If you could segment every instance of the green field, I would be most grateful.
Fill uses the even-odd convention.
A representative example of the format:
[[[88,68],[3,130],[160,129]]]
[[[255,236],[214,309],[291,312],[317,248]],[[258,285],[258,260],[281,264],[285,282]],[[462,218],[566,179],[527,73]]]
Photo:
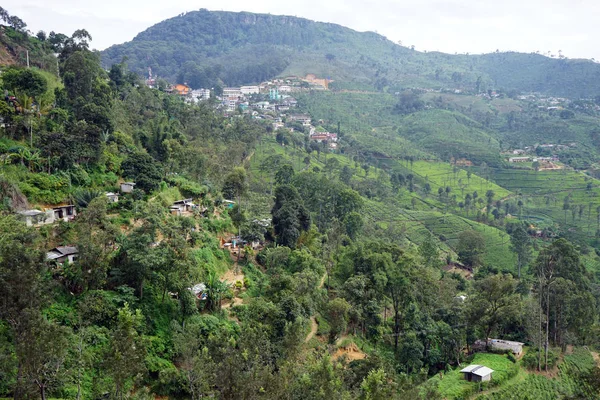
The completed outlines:
[[[523,202],[523,209],[521,214],[533,224],[542,227],[555,224],[561,225],[566,229],[574,229],[579,231],[582,236],[592,237],[598,227],[600,200],[600,182],[582,173],[571,170],[549,171],[539,171],[515,169],[489,169],[489,172],[485,172],[478,168],[473,168],[474,173],[489,174],[489,178],[497,184],[515,193],[515,197]],[[564,206],[566,197],[568,205],[566,210]]]
[[[415,161],[412,166],[412,170],[420,177],[429,182],[432,187],[432,193],[437,193],[437,188],[451,186],[454,194],[458,194],[463,196],[467,193],[472,193],[476,191],[482,198],[489,189],[495,192],[495,199],[501,199],[511,195],[511,192],[505,188],[482,178],[474,173],[469,176],[468,172],[459,168],[455,168],[449,164],[440,162],[424,161]]]
[[[594,367],[594,361],[589,351],[582,348],[576,348],[572,354],[564,356],[564,360],[559,366],[559,379],[550,379],[544,376],[532,374],[528,374],[524,380],[504,386],[497,391],[484,395],[478,396],[476,400],[517,400],[528,399],[553,400],[559,398],[571,398],[576,392],[578,384],[574,378],[579,372],[588,371]]]
[[[437,375],[429,380],[437,384],[438,390],[442,397],[449,400],[456,399],[464,399],[477,392],[480,388],[480,384],[475,382],[469,382],[464,379],[460,369],[468,365],[466,363],[454,370],[443,375],[443,380]],[[477,353],[469,364],[483,365],[494,370],[492,377],[492,381],[488,383],[481,383],[481,388],[483,389],[488,387],[501,385],[508,380],[516,376],[519,372],[519,365],[512,362],[504,355],[481,353]]]

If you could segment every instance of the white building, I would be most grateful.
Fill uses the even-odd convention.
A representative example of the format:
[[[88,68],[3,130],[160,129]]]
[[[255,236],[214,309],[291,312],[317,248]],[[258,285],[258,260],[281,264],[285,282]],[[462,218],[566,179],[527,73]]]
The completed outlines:
[[[240,92],[245,95],[253,94],[257,94],[261,91],[260,90],[259,86],[243,86],[240,88]]]
[[[67,261],[72,264],[76,259],[78,255],[78,249],[73,246],[61,246],[53,249],[48,252],[46,256],[46,261],[53,261],[59,264],[61,264]]]
[[[121,192],[126,193],[130,193],[134,190],[135,184],[136,183],[130,182],[125,182],[120,185]]]
[[[194,102],[208,100],[210,99],[210,95],[211,93],[210,89],[195,89],[197,90],[192,90],[191,95],[192,99]]]
[[[490,381],[492,377],[493,370],[487,367],[479,365],[470,365],[459,372],[464,374],[464,379],[470,382],[475,382]]]
[[[108,192],[104,194],[107,198],[109,202],[114,203],[118,202],[119,199],[119,195],[115,193],[109,192]]]
[[[288,85],[282,85],[278,87],[279,92],[286,93],[288,93],[292,91],[292,87]]]
[[[229,87],[231,88],[224,88],[223,91],[223,97],[229,97],[227,98],[236,97],[241,97],[242,95],[241,89],[239,88]]]

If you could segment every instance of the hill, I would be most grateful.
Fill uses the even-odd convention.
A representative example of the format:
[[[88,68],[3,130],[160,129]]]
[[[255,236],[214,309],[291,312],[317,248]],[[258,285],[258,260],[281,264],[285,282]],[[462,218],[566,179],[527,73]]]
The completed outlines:
[[[138,34],[132,41],[110,47],[102,53],[104,67],[121,62],[125,55],[134,71],[144,75],[150,66],[154,73],[171,80],[186,81],[193,87],[207,87],[222,82],[227,85],[254,83],[280,75],[303,75],[310,73],[333,79],[337,88],[369,88],[396,90],[401,87],[450,87],[481,91],[497,88],[508,90],[531,91],[569,97],[593,97],[600,93],[600,66],[589,60],[556,59],[536,54],[525,54],[510,52],[479,55],[455,55],[421,52],[401,46],[376,33],[356,31],[336,24],[317,22],[295,17],[243,12],[219,12],[202,10],[182,14],[159,23]]]

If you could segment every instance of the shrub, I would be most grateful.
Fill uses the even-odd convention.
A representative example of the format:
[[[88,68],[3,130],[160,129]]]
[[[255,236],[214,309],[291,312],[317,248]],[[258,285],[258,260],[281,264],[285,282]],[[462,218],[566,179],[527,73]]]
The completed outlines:
[[[521,362],[526,368],[532,370],[537,369],[538,363],[538,357],[539,351],[533,351],[532,352],[528,352],[522,357]],[[548,368],[553,368],[556,364],[558,358],[557,354],[550,350],[549,349],[548,356]],[[545,355],[542,351],[540,366],[540,368],[544,369],[546,368],[545,361]]]

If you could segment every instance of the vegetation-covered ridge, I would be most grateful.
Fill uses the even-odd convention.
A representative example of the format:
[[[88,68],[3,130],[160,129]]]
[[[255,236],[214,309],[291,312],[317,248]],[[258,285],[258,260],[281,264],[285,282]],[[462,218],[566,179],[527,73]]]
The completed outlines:
[[[372,32],[359,32],[334,24],[316,22],[296,17],[261,14],[212,11],[201,9],[166,20],[149,28],[127,43],[113,46],[103,52],[104,66],[119,62],[126,56],[135,73],[146,74],[149,67],[160,76],[196,87],[212,87],[221,82],[227,85],[255,83],[282,75],[304,75],[312,73],[335,80],[341,89],[365,87],[395,91],[402,87],[448,87],[473,90],[500,89],[527,92],[531,91],[569,97],[595,97],[600,91],[597,78],[600,66],[589,60],[571,60],[564,57],[552,58],[545,55],[503,52],[481,55],[452,55],[434,52],[421,52],[392,42],[380,35]]]
[[[557,100],[563,109],[549,109],[548,98],[529,100],[490,91],[482,95],[407,90],[397,94],[300,91],[295,98],[258,92],[230,101],[214,93],[197,102],[185,93],[147,86],[122,60],[102,68],[99,55],[89,49],[90,34],[82,29],[69,36],[39,32],[34,40],[19,19],[2,12],[2,31],[57,54],[53,66],[15,63],[1,66],[0,137],[0,398],[29,399],[311,399],[342,400],[508,398],[524,393],[531,398],[599,399],[600,370],[595,359],[600,343],[600,209],[593,160],[595,135],[585,129],[597,119],[594,103]],[[540,134],[548,125],[580,139],[578,143],[523,144],[524,161],[510,164],[520,133],[533,128]],[[493,369],[490,382],[467,381],[460,370],[473,363]],[[493,338],[518,342],[506,351]]]

